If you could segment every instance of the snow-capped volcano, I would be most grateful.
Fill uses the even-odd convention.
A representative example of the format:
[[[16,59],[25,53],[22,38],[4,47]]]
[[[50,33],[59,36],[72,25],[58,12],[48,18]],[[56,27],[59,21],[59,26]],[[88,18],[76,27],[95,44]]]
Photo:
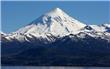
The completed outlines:
[[[16,33],[29,34],[34,34],[39,35],[46,34],[50,33],[54,35],[61,35],[59,36],[65,35],[71,33],[76,33],[86,25],[82,23],[66,14],[66,13],[59,8],[56,8],[50,11],[45,14],[44,14],[38,18],[36,19],[26,26],[18,30]]]
[[[53,41],[56,39],[52,38],[48,38],[50,37],[54,37],[53,36],[55,37],[60,36],[60,37],[69,35],[70,34],[78,35],[78,34],[83,32],[86,33],[82,35],[84,35],[88,34],[90,36],[95,37],[99,37],[99,35],[102,39],[102,35],[103,36],[107,35],[108,38],[110,35],[110,24],[96,25],[87,25],[73,18],[67,14],[59,8],[56,8],[44,14],[33,21],[27,25],[21,28],[15,32],[12,33],[5,36],[2,35],[3,39],[10,40],[15,39],[22,42],[22,41],[26,41],[24,40],[28,41],[29,38],[34,38],[32,37],[38,38],[43,37],[41,38],[45,38],[49,41]],[[79,36],[79,37],[84,38],[86,37]]]

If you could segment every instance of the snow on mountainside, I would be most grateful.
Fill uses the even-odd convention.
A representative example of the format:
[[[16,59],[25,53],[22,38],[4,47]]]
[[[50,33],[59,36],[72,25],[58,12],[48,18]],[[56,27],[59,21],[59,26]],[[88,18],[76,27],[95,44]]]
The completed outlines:
[[[49,33],[56,35],[62,35],[60,36],[70,33],[75,33],[79,30],[85,26],[86,25],[76,20],[68,15],[60,9],[58,8],[56,8],[51,11],[45,14],[33,21],[32,22],[32,23],[24,27],[17,31],[17,33],[23,33],[27,34],[30,33],[34,33],[38,35]]]
[[[1,40],[1,36],[4,37],[8,34],[3,33],[5,32],[0,31],[0,42]]]
[[[6,35],[4,32],[0,31],[0,35]]]
[[[110,29],[110,28],[109,24],[104,24],[99,26],[95,25],[91,25],[89,26],[95,30],[95,31],[100,32],[104,32]]]
[[[7,39],[5,40],[10,40],[15,39],[19,41],[26,41],[24,40],[28,41],[27,37],[32,38],[34,37],[39,38],[37,37],[44,38],[48,38],[46,39],[50,41],[55,39],[50,38],[48,37],[55,36],[55,37],[60,36],[60,37],[65,36],[71,34],[78,35],[78,34],[83,32],[84,33],[89,35],[90,36],[95,37],[110,36],[110,24],[96,25],[87,25],[71,17],[63,11],[61,9],[57,8],[56,8],[52,10],[45,14],[44,14],[38,18],[33,21],[29,24],[24,27],[21,28],[15,32],[12,33],[7,35],[4,37],[3,38]],[[79,36],[79,37],[81,36],[82,39],[82,35]]]

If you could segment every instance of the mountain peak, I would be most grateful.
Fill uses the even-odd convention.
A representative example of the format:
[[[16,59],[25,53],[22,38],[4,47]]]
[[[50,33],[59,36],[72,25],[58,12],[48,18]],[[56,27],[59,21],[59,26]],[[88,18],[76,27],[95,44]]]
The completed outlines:
[[[55,8],[51,10],[45,14],[43,15],[52,16],[62,16],[66,14],[67,15],[64,11],[59,8]]]
[[[59,8],[54,8],[53,11],[56,12],[61,12],[63,11]]]

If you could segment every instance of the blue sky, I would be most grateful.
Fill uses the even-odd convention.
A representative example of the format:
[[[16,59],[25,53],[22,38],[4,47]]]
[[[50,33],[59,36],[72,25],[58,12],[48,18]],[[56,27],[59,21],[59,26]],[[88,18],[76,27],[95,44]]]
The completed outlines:
[[[41,15],[51,10],[56,7],[58,7],[65,11],[68,14],[74,18],[75,18],[80,21],[87,24],[101,24],[110,22],[110,2],[104,1],[64,1],[66,2],[62,1],[44,1],[46,2],[42,1],[41,2],[39,1],[18,1],[20,2],[16,1],[2,1],[1,7],[2,17],[2,31],[6,33],[8,33],[13,32],[22,27],[28,24],[32,21],[39,17]]]

